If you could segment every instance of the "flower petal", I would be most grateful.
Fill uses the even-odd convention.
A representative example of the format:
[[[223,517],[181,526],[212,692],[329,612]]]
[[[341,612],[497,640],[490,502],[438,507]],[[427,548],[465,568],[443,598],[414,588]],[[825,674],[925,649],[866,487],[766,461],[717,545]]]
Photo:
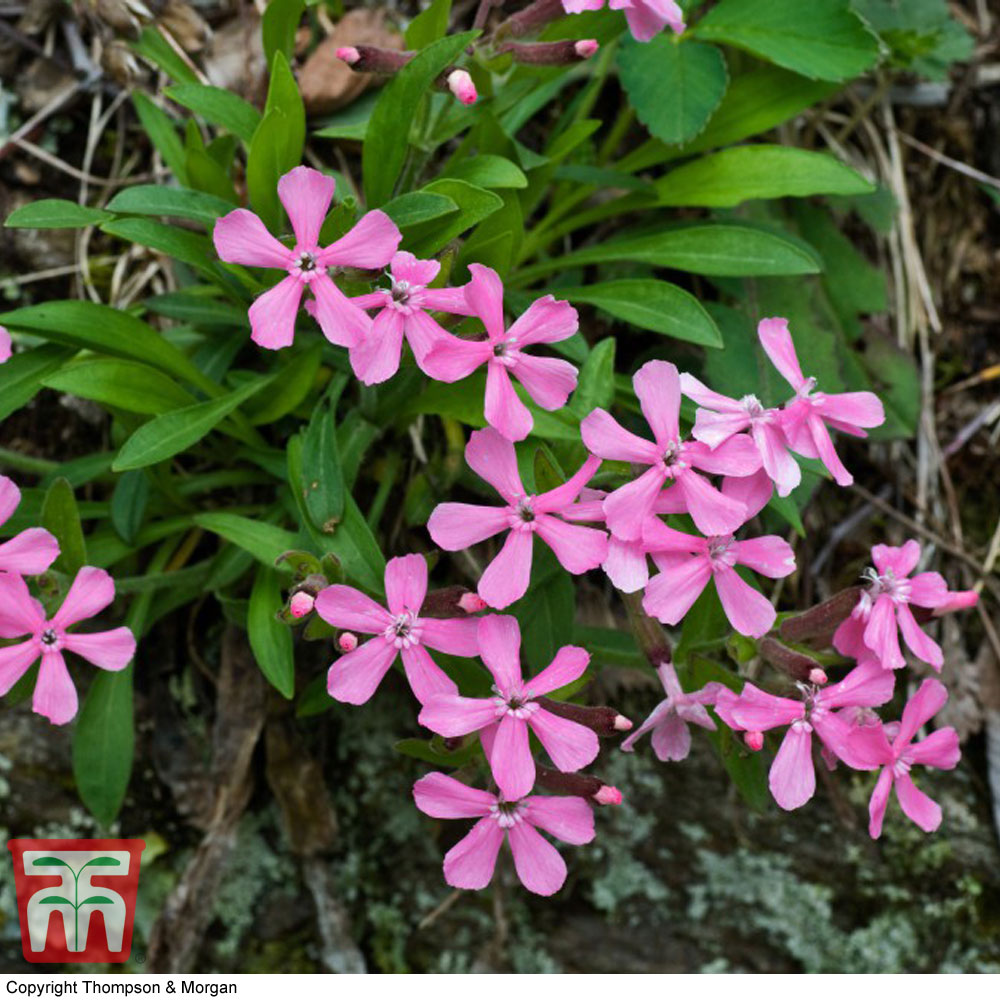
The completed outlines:
[[[523,597],[529,586],[532,561],[533,533],[529,531],[510,531],[500,551],[488,566],[480,579],[477,589],[479,595],[487,604],[496,609],[503,609]]]
[[[60,550],[58,542],[50,532],[41,528],[28,528],[0,545],[0,571],[19,574],[36,575],[47,571],[59,554]]]
[[[848,673],[841,681],[823,688],[815,697],[815,702],[827,709],[837,709],[845,707],[871,707],[883,705],[892,699],[895,683],[895,674],[891,671],[886,670],[876,661],[871,660],[860,664]]]
[[[581,433],[585,445],[591,453],[602,458],[651,465],[659,460],[659,450],[655,444],[627,431],[605,409],[597,408],[589,413],[581,423]]]
[[[769,786],[773,796],[780,807],[786,810],[792,810],[800,807],[810,800],[815,792],[816,781],[812,753],[812,741],[811,730],[805,726],[793,725],[787,732],[775,757],[769,773]]]
[[[638,397],[643,414],[652,430],[657,444],[664,448],[679,440],[679,416],[681,389],[679,373],[675,365],[669,362],[654,360],[646,363],[638,370],[633,378],[633,386]]]
[[[893,742],[893,748],[897,751],[911,742],[918,730],[943,708],[948,699],[948,690],[938,679],[930,678],[923,681],[917,691],[909,700],[904,708],[901,721],[900,729]]]
[[[731,437],[713,449],[698,441],[685,443],[683,452],[685,460],[702,471],[714,474],[743,477],[752,475],[763,466],[759,450],[753,438],[746,434],[739,434]]]
[[[666,624],[675,625],[685,616],[702,592],[712,576],[711,564],[707,558],[701,555],[669,557],[669,571],[661,572],[650,580],[645,590],[643,609],[651,616]]]
[[[561,888],[565,881],[567,871],[565,863],[557,849],[542,837],[529,822],[524,821],[510,828],[508,835],[517,873],[521,882],[529,891],[542,896],[551,896]]]
[[[536,496],[533,507],[536,512],[551,513],[562,513],[574,502],[601,465],[601,459],[595,456],[589,456],[577,471],[563,484],[553,489]],[[573,518],[578,521],[583,518]]]
[[[9,360],[12,355],[12,339],[10,334],[6,327],[0,326],[0,364]],[[1,524],[3,519],[0,519]]]
[[[894,785],[898,801],[904,813],[924,831],[930,833],[938,828],[942,820],[942,811],[938,804],[915,786],[909,774],[900,774],[895,777]]]
[[[419,309],[406,316],[403,329],[406,339],[409,343],[418,366],[423,370],[423,362],[426,357],[439,341],[449,334],[427,313]]]
[[[828,431],[821,418],[817,415],[811,415],[808,420],[808,430],[815,447],[816,452],[821,462],[825,465],[837,484],[843,487],[851,485],[853,481],[853,477],[843,464],[834,447]]]
[[[687,508],[699,530],[706,535],[727,535],[737,530],[746,521],[746,508],[743,503],[726,496],[714,487],[703,477],[689,468],[679,475],[676,481],[687,504]]]
[[[779,425],[765,424],[757,424],[752,429],[752,437],[758,448],[762,461],[764,473],[773,481],[779,496],[786,497],[801,483],[801,468],[789,449],[783,433]]]
[[[420,779],[413,785],[413,795],[417,808],[429,816],[442,819],[451,819],[481,817],[488,815],[491,807],[496,801],[496,797],[485,791],[472,788],[454,778],[439,772],[431,772]]]
[[[886,669],[899,669],[906,664],[899,646],[897,624],[894,601],[884,593],[875,600],[864,631],[864,643],[878,658]]]
[[[388,610],[393,615],[398,615],[408,612],[417,615],[426,597],[428,576],[426,559],[420,554],[411,554],[406,556],[392,558],[387,564],[384,577]]]
[[[446,883],[456,888],[475,890],[483,888],[488,885],[493,875],[499,850],[504,840],[504,832],[492,815],[478,821],[470,832],[445,854],[443,870]]]
[[[492,354],[489,343],[484,341],[468,341],[446,333],[425,356],[421,364],[421,369],[433,379],[451,384],[467,377],[480,366],[488,361]]]
[[[591,842],[595,835],[593,809],[585,799],[577,796],[546,796],[534,795],[525,799],[523,804],[527,807],[524,817],[526,822],[549,833],[558,839],[567,843],[579,845]]]
[[[798,390],[806,381],[801,370],[792,338],[788,326],[788,320],[783,318],[770,318],[759,321],[757,331],[761,345],[774,366],[794,390]]]
[[[737,563],[745,566],[762,575],[772,578],[783,578],[794,572],[796,568],[795,556],[792,547],[783,539],[778,536],[772,535],[735,542],[736,557]]]
[[[528,725],[538,738],[552,761],[559,770],[566,772],[573,772],[584,768],[595,760],[600,748],[598,736],[593,730],[580,724],[556,715],[540,707],[528,719]]]
[[[21,498],[21,491],[9,477],[0,475],[0,525],[4,524],[12,515],[20,504]]]
[[[536,518],[536,533],[552,550],[563,567],[572,574],[581,574],[598,567],[603,563],[607,555],[608,545],[608,537],[606,533],[596,528],[569,524],[553,516],[542,514]]]
[[[865,428],[880,426],[885,420],[885,413],[883,404],[875,394],[870,392],[848,392],[836,394],[825,394],[823,401],[817,408],[825,418],[856,427]]]
[[[10,646],[0,647],[0,696],[6,695],[10,689],[14,686],[41,655],[40,644],[33,638],[19,644]]]
[[[64,658],[60,652],[52,652],[43,654],[33,695],[32,710],[56,725],[61,725],[70,721],[76,714],[78,706],[77,692],[68,671]]]
[[[252,331],[251,339],[260,346],[275,350],[289,346],[294,342],[295,326],[304,286],[299,277],[288,275],[272,288],[258,297],[251,305],[248,313]]]
[[[804,707],[802,701],[776,696],[761,690],[751,683],[746,683],[738,698],[727,706],[728,712],[739,727],[748,731],[763,732],[776,727],[790,724],[804,717]]]
[[[428,532],[437,546],[447,551],[458,551],[509,529],[508,511],[504,508],[460,503],[445,503],[437,506],[432,513],[427,525]]]
[[[770,601],[762,594],[747,583],[730,567],[721,565],[715,568],[714,573],[716,588],[726,616],[737,632],[747,636],[758,638],[766,634],[775,622],[776,612]]]
[[[547,295],[533,301],[528,308],[511,326],[507,332],[507,337],[519,346],[554,343],[567,339],[576,333],[579,327],[578,313],[568,302],[556,299],[551,295]]]
[[[464,657],[479,656],[478,629],[478,618],[459,619],[445,619],[423,618],[420,622],[420,642],[430,648],[447,654]]]
[[[320,231],[333,199],[336,185],[335,179],[307,166],[299,166],[285,174],[279,180],[277,186],[278,196],[291,222],[298,246],[306,250],[311,250],[317,246]]]
[[[496,729],[490,760],[493,776],[504,798],[508,801],[515,801],[530,792],[535,781],[535,765],[530,750],[527,723],[523,720],[508,714],[503,716]]]
[[[872,793],[869,805],[870,822],[869,827],[869,834],[874,839],[878,839],[881,834],[885,814],[893,784],[893,775],[890,768],[884,767],[881,772]]]
[[[332,344],[350,348],[357,342],[371,336],[373,322],[368,315],[347,297],[326,272],[315,276],[309,286],[314,297],[314,306],[311,312],[318,323],[326,339]]]
[[[518,357],[516,363],[510,370],[513,375],[524,387],[531,399],[541,408],[550,411],[558,410],[564,406],[569,396],[576,389],[578,373],[577,368],[569,362],[559,358],[536,357],[522,353]]]
[[[38,631],[46,619],[39,605],[31,596],[26,583],[19,575],[9,574],[0,574],[0,638],[12,638]]]
[[[368,332],[354,341],[350,348],[350,362],[355,375],[366,385],[380,384],[391,378],[399,369],[404,331],[405,317],[399,312],[387,307],[377,314]]]
[[[515,392],[510,376],[506,367],[497,362],[492,362],[488,365],[484,409],[484,415],[487,422],[511,441],[522,441],[530,432],[533,426],[533,419],[530,412]]]
[[[488,698],[468,698],[457,694],[437,694],[425,701],[417,719],[421,725],[446,738],[454,738],[477,732],[496,721],[497,706],[493,700]]]
[[[285,269],[291,265],[293,253],[270,234],[262,221],[253,213],[244,209],[236,209],[216,221],[213,232],[213,240],[216,251],[223,261],[253,267]]]
[[[615,490],[605,498],[603,505],[608,527],[613,535],[628,541],[636,540],[642,537],[644,527],[652,512],[656,500],[665,481],[666,473],[662,465],[653,465],[644,472],[638,478]]]
[[[583,675],[590,661],[590,654],[581,647],[568,645],[559,649],[551,663],[529,681],[527,686],[534,696],[546,695],[573,682]]]
[[[331,697],[339,701],[357,705],[366,703],[374,693],[396,658],[398,650],[381,636],[376,636],[349,653],[342,656],[330,666],[328,674],[327,689]]]
[[[478,640],[481,658],[492,674],[501,692],[510,693],[520,688],[522,683],[522,672],[520,660],[521,635],[517,619],[511,616],[489,615],[478,620]]]
[[[338,628],[372,634],[381,632],[391,624],[392,617],[388,611],[368,596],[354,588],[338,584],[325,587],[316,598],[315,610],[326,622]]]
[[[348,267],[362,269],[383,269],[390,261],[395,253],[402,238],[398,228],[384,212],[375,210],[367,213],[343,236],[321,251],[316,258],[322,267]]]
[[[136,648],[136,639],[128,627],[120,627],[116,629],[94,633],[66,633],[63,644],[65,648],[101,668],[110,671],[118,671],[127,666],[134,656]]]
[[[938,643],[920,628],[908,606],[901,603],[896,609],[896,617],[901,631],[906,644],[917,658],[929,664],[939,671],[943,668],[944,661],[943,652]]]
[[[649,580],[648,562],[643,541],[624,541],[612,535],[609,539],[607,555],[602,567],[613,585],[624,593],[634,593],[644,588]]]
[[[491,427],[472,432],[465,450],[466,463],[478,476],[491,485],[508,504],[514,504],[525,497],[526,493],[519,473],[514,445],[498,431]]]
[[[435,662],[423,645],[418,644],[401,649],[401,657],[408,682],[415,697],[422,704],[439,695],[457,693],[458,689],[456,684]]]
[[[960,759],[961,754],[957,732],[951,727],[945,727],[932,733],[924,740],[911,744],[908,753],[908,759],[917,764],[948,770],[953,769]]]
[[[651,740],[652,747],[657,758],[662,762],[677,762],[685,760],[690,753],[691,737],[687,723],[675,712],[670,712],[665,714],[660,722],[653,730]]]
[[[469,264],[469,271],[472,276],[470,281],[465,287],[465,297],[473,315],[481,319],[485,327],[490,341],[496,341],[504,338],[505,332],[503,309],[503,284],[497,272],[491,268],[480,264]]]
[[[96,615],[113,602],[115,594],[115,586],[112,578],[105,570],[87,566],[79,570],[59,610],[50,621],[55,629],[64,629],[71,625]]]

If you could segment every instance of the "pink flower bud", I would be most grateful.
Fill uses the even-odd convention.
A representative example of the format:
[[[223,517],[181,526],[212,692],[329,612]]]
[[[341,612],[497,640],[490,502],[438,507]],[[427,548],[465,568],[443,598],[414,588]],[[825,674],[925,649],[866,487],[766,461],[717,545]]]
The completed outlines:
[[[478,96],[474,82],[468,72],[464,70],[454,70],[447,76],[447,84],[452,93],[462,104],[470,105],[476,102]]]
[[[298,618],[304,617],[312,611],[315,601],[314,596],[306,591],[299,591],[292,595],[289,605],[289,609],[293,617]]]
[[[360,61],[361,56],[357,48],[352,46],[339,47],[335,52],[336,57],[349,65],[354,65]]]
[[[358,639],[356,635],[350,632],[342,632],[337,639],[337,643],[340,650],[345,653],[351,652],[357,648],[358,644]]]
[[[487,603],[477,594],[471,591],[462,595],[458,602],[459,608],[468,614],[472,614],[484,610],[488,607]]]
[[[633,722],[629,719],[620,714],[617,714],[614,719],[613,726],[616,731],[627,731],[633,728]]]
[[[602,785],[597,792],[593,795],[593,799],[598,803],[602,805],[621,805],[623,798],[621,791],[614,786],[606,785]]]
[[[763,733],[754,731],[747,731],[744,736],[744,740],[749,749],[756,752],[762,749],[764,742],[764,738]]]
[[[585,39],[575,42],[574,49],[579,59],[586,59],[591,57],[599,50],[599,45],[597,41],[593,39]]]
[[[817,667],[810,670],[808,677],[810,683],[817,685],[822,685],[828,683],[828,677],[825,671],[818,667]]]

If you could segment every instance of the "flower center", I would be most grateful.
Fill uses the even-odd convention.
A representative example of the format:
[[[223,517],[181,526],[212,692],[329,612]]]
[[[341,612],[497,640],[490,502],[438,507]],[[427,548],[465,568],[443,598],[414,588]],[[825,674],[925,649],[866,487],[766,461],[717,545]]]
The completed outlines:
[[[532,694],[531,690],[521,691],[520,689],[505,693],[494,685],[493,689],[494,695],[495,715],[499,718],[509,714],[516,718],[526,720],[540,707],[536,702],[532,701]]]
[[[54,647],[58,642],[58,634],[53,628],[46,628],[39,637],[42,644],[49,647]]]
[[[502,829],[508,829],[523,821],[526,808],[521,802],[507,802],[503,800],[499,800],[490,807],[491,815]]]
[[[897,578],[892,570],[880,575],[875,568],[869,567],[863,573],[863,577],[869,581],[868,597],[871,602],[883,595],[889,596],[896,604],[905,604],[909,603],[911,591],[911,581],[906,578]]]
[[[734,535],[726,535],[724,536],[712,536],[708,538],[708,557],[714,565],[734,566],[736,561],[736,555],[732,548],[734,541]]]
[[[404,305],[408,302],[411,290],[410,282],[404,281],[397,281],[393,278],[392,283],[391,294],[393,302]]]
[[[741,398],[740,403],[752,421],[762,421],[769,422],[771,418],[769,412],[764,406],[757,396],[753,394],[748,394]]]
[[[302,252],[296,262],[296,266],[304,273],[308,273],[315,272],[317,265],[316,259],[314,255],[308,252]]]
[[[508,508],[508,524],[514,531],[534,531],[536,526],[536,514],[533,508],[534,497],[528,496],[520,499],[512,506]]]
[[[662,458],[663,463],[668,467],[672,466],[677,460],[681,451],[681,447],[680,443],[676,441],[671,441],[666,447],[663,453]]]
[[[398,649],[407,649],[420,643],[420,631],[416,617],[408,611],[396,616],[386,628],[383,634],[386,641],[393,645]]]

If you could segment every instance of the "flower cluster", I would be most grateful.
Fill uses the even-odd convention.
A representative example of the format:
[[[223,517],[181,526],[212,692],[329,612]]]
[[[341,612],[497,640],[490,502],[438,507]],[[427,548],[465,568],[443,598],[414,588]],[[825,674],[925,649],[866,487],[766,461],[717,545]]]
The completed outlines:
[[[100,613],[113,601],[115,590],[111,577],[104,570],[87,566],[81,568],[72,582],[59,609],[52,615],[31,593],[25,578],[46,574],[60,553],[58,542],[46,529],[26,528],[0,545],[0,639],[18,641],[0,646],[0,696],[5,695],[40,660],[32,704],[33,710],[55,724],[66,724],[76,715],[78,704],[77,694],[63,655],[66,650],[105,670],[122,670],[133,658],[136,644],[130,629],[123,627],[96,633],[70,632],[71,627]],[[21,502],[21,492],[10,479],[0,476],[0,526],[9,520]]]

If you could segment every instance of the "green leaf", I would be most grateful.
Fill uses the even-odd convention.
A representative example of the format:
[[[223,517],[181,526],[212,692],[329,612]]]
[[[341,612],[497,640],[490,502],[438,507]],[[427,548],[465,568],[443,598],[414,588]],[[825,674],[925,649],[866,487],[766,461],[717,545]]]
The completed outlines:
[[[96,671],[77,720],[73,734],[73,768],[78,792],[83,803],[104,826],[109,826],[121,808],[130,778],[134,750],[133,717],[133,668],[129,666],[119,672]]]
[[[121,448],[112,465],[112,471],[118,472],[147,466],[169,458],[194,445],[204,437],[223,419],[247,399],[271,383],[272,377],[255,380],[223,397],[168,412],[154,418],[137,429]]]
[[[217,87],[198,84],[185,84],[167,88],[166,93],[169,98],[199,115],[210,123],[224,128],[249,144],[261,119],[261,112],[233,92]]]
[[[286,552],[296,547],[297,542],[296,535],[273,524],[226,512],[219,511],[195,515],[193,519],[198,526],[215,534],[252,555],[266,566],[273,568],[278,559]]]
[[[247,409],[250,421],[255,425],[270,424],[295,410],[306,398],[316,381],[322,357],[322,343],[315,343],[296,355],[280,369],[269,392]]]
[[[685,290],[665,281],[651,279],[626,279],[594,284],[578,288],[558,288],[554,291],[561,297],[573,302],[590,304],[614,317],[639,327],[689,342],[717,348],[724,346],[721,333],[709,314],[695,297]]]
[[[34,228],[38,229],[63,228],[79,228],[96,224],[111,218],[110,213],[101,209],[87,207],[64,199],[41,199],[29,203],[14,210],[7,218],[4,225],[11,228]]]
[[[99,895],[95,895],[83,900],[80,905],[95,905],[112,903],[112,900],[108,897]]]
[[[34,866],[57,866],[71,868],[72,866],[64,860],[53,856],[47,856],[42,858],[36,859],[33,863]]]
[[[0,366],[0,421],[4,420],[31,400],[42,386],[47,377],[58,370],[69,360],[73,352],[50,343],[30,350],[17,353]]]
[[[119,478],[112,495],[110,510],[110,522],[124,542],[132,545],[143,522],[150,491],[149,481],[144,471],[136,469],[126,472]]]
[[[404,34],[404,39],[406,47],[411,50],[419,50],[447,34],[452,4],[451,0],[432,0],[429,6],[415,17],[408,26]]]
[[[178,83],[197,83],[197,75],[165,38],[154,24],[143,29],[138,40],[131,44],[134,50]]]
[[[662,33],[648,42],[640,43],[630,39],[622,43],[618,57],[621,81],[638,118],[655,137],[665,142],[678,144],[690,141],[704,129],[715,109],[719,106],[727,87],[728,76],[724,56],[715,46],[686,40],[682,43],[669,33]]]
[[[294,54],[295,36],[305,8],[305,0],[269,0],[263,15],[261,24],[263,45],[267,65],[272,65],[276,53],[281,53],[286,61],[290,62]]]
[[[343,516],[345,501],[345,490],[338,448],[336,420],[333,408],[324,398],[316,407],[302,440],[302,470],[299,485],[308,514],[316,528],[324,534],[333,534]]]
[[[812,0],[807,4],[791,0],[724,0],[700,20],[692,32],[696,37],[731,44],[793,71],[814,79],[841,81],[857,76],[875,64],[879,54],[878,39],[851,8],[849,0]]]
[[[183,143],[178,135],[171,118],[148,97],[140,91],[135,91],[131,97],[143,129],[159,152],[166,164],[182,184],[186,183],[185,154]]]
[[[401,754],[441,768],[456,769],[468,763],[479,751],[478,740],[472,739],[457,751],[449,751],[444,748],[444,744],[440,737],[435,737],[430,740],[412,738],[399,741],[394,744],[394,749]]]
[[[125,217],[101,224],[101,230],[109,234],[117,236],[129,242],[143,245],[190,265],[198,270],[213,273],[216,256],[210,240],[205,236],[177,227],[149,219],[133,217]]]
[[[456,165],[449,170],[447,176],[459,179],[486,189],[520,189],[528,187],[528,179],[522,170],[507,158],[492,154],[482,154],[466,159],[459,160]]]
[[[46,387],[135,413],[154,415],[194,404],[194,398],[173,379],[154,368],[136,362],[104,357],[88,357],[63,367],[42,380]]]
[[[119,192],[107,206],[110,211],[130,214],[173,217],[193,220],[211,228],[219,217],[233,210],[233,205],[222,199],[206,193],[185,188],[166,187],[158,185],[138,185]]]
[[[55,568],[73,577],[87,562],[87,554],[80,516],[72,488],[67,479],[61,477],[54,480],[46,493],[41,512],[41,523],[59,542],[60,554],[55,563]]]
[[[581,419],[598,407],[610,409],[614,401],[615,392],[614,367],[616,342],[614,337],[608,337],[595,344],[580,370],[577,387],[569,403],[570,409]]]
[[[442,38],[430,44],[396,74],[383,89],[373,110],[367,131],[362,154],[362,172],[366,202],[369,208],[378,208],[390,199],[407,155],[411,127],[418,114],[418,110],[437,77],[479,32],[466,32]]]
[[[114,858],[105,856],[96,858],[89,861],[83,866],[85,868],[93,866],[104,867],[121,867],[121,862]]]
[[[45,897],[39,902],[46,904],[54,904],[58,905],[65,904],[71,906],[75,906],[71,901],[64,897],[55,895]],[[39,864],[41,863],[36,861],[35,864]],[[54,859],[46,859],[50,861]]]
[[[569,642],[572,634],[576,592],[572,579],[558,563],[548,548],[539,546],[535,548],[531,582],[528,593],[511,607],[509,613],[516,616],[521,626],[522,638],[522,658],[532,674],[548,665],[554,657],[558,649]]]
[[[817,194],[850,195],[872,193],[876,188],[858,173],[828,154],[789,147],[757,144],[726,149],[685,164],[667,173],[656,184],[660,205],[676,206],[731,207],[748,200],[787,197],[805,197]]]
[[[433,220],[457,211],[460,206],[450,198],[443,195],[417,191],[402,195],[385,204],[382,209],[396,224],[399,228],[405,228]]]
[[[504,204],[503,199],[495,193],[457,179],[443,178],[425,186],[422,192],[445,196],[458,206],[458,213],[443,220],[414,227],[409,235],[412,252],[421,257],[430,257],[437,253],[452,240],[502,208]]]
[[[247,615],[248,632],[251,648],[258,665],[266,678],[285,698],[292,699],[295,687],[293,641],[291,629],[276,618],[284,603],[281,586],[281,576],[272,568],[258,566],[249,600]]]

